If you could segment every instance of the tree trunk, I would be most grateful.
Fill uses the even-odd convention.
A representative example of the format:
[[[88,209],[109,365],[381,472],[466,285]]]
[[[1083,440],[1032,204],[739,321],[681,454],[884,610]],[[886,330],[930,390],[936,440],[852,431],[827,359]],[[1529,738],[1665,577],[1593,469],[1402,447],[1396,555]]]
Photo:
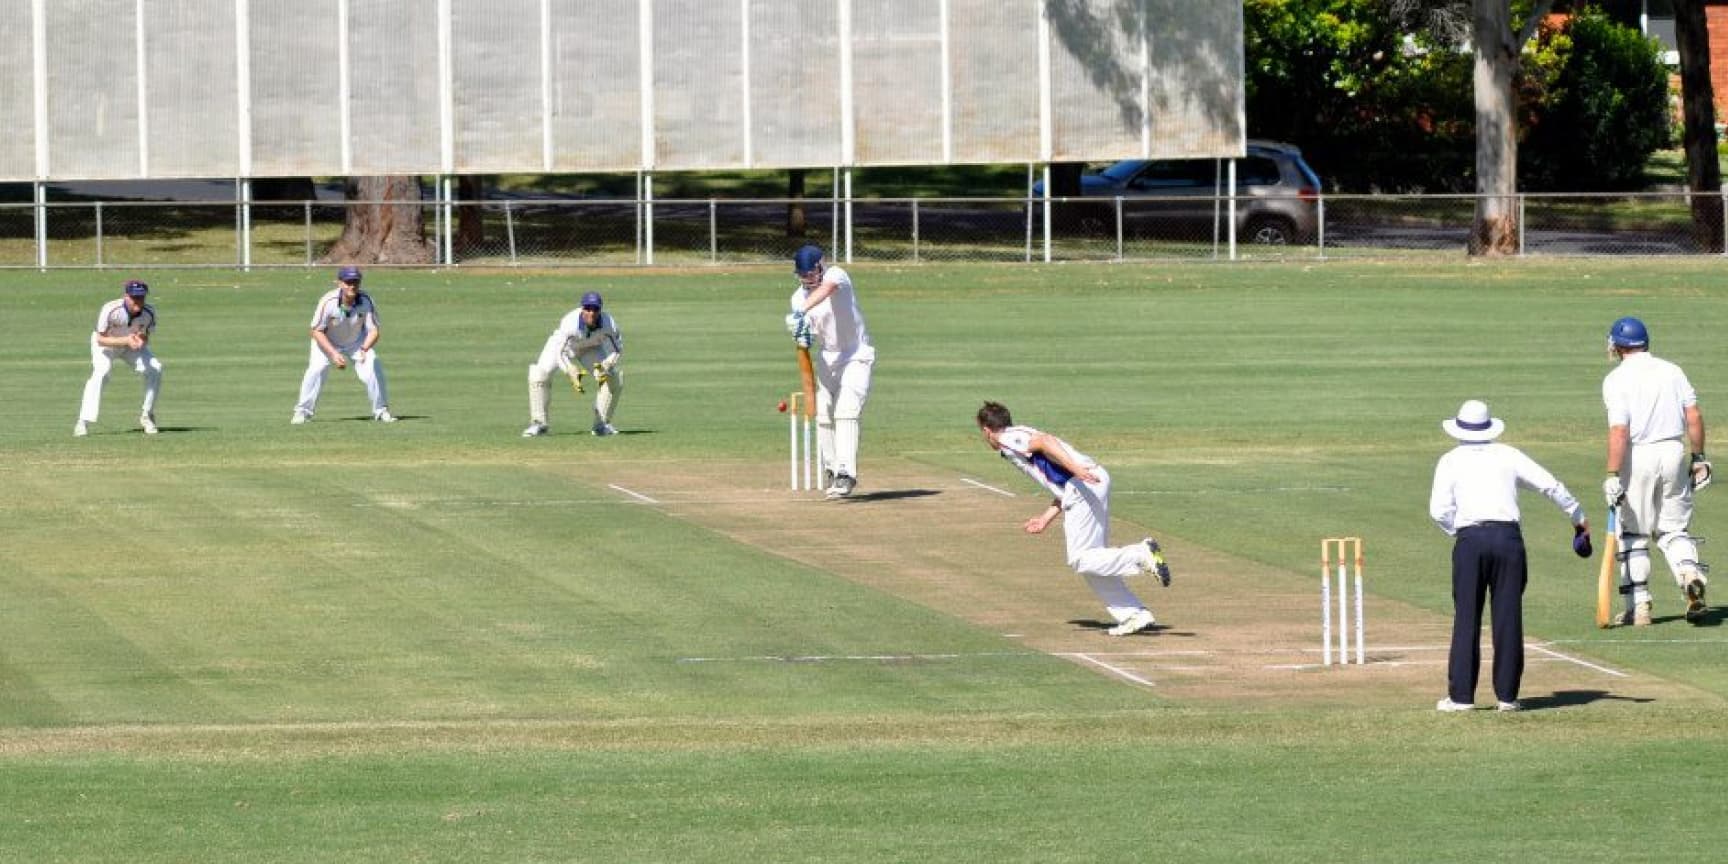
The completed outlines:
[[[1476,211],[1468,246],[1469,254],[1491,256],[1516,254],[1519,248],[1517,181],[1517,119],[1513,80],[1520,66],[1522,48],[1553,5],[1553,0],[1535,0],[1523,25],[1516,33],[1511,28],[1511,0],[1473,0],[1472,18],[1476,139]]]
[[[1517,253],[1518,243],[1516,216],[1516,129],[1512,83],[1518,60],[1517,48],[1511,45],[1510,12],[1507,0],[1474,0],[1473,35],[1475,125],[1476,207],[1467,251],[1473,256],[1494,256]]]
[[[1693,237],[1700,251],[1721,252],[1724,248],[1723,223],[1723,203],[1720,196],[1721,184],[1714,125],[1714,103],[1708,30],[1703,0],[1675,0],[1676,36],[1682,78],[1683,142],[1687,163],[1687,181],[1691,205]]]
[[[420,182],[418,177],[391,176],[387,177],[351,177],[345,181],[345,197],[349,203],[343,232],[335,244],[320,260],[324,263],[359,264],[431,264],[435,261],[434,245],[425,238]]]
[[[483,201],[485,197],[485,177],[478,175],[465,175],[458,177],[456,217],[456,231],[453,241],[455,250],[461,252],[471,252],[479,249],[485,243],[485,231],[483,217]]]
[[[786,232],[788,237],[804,237],[807,230],[807,215],[804,202],[805,188],[805,172],[801,169],[791,169],[788,175],[788,196],[790,200],[788,206]]]

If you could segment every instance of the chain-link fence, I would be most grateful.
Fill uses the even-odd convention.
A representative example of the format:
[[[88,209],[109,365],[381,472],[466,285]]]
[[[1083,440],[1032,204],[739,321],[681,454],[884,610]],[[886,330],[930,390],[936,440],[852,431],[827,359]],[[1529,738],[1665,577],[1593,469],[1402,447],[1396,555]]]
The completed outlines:
[[[1478,201],[1471,195],[1336,195],[1296,198],[1261,197],[1009,198],[609,200],[512,199],[421,204],[422,232],[440,265],[481,267],[688,266],[782,262],[802,242],[820,242],[842,261],[1124,261],[1170,259],[1319,259],[1465,254]],[[246,205],[229,202],[92,202],[0,205],[0,268],[308,267],[323,264],[340,237],[353,202],[256,202]],[[1728,198],[1672,193],[1613,195],[1522,195],[1511,201],[1520,255],[1547,256],[1722,254]]]

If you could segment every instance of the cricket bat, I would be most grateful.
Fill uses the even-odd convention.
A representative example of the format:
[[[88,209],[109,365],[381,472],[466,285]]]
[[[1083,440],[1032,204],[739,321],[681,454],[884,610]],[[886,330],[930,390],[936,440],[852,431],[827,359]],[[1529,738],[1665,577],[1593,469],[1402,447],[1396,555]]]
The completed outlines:
[[[1604,539],[1597,591],[1595,621],[1597,628],[1609,628],[1612,618],[1613,596],[1617,586],[1618,542],[1617,507],[1611,507],[1608,512],[1606,535]]]
[[[815,381],[813,363],[809,347],[799,345],[796,349],[800,373],[805,415],[807,418],[814,417],[816,405],[815,400]]]

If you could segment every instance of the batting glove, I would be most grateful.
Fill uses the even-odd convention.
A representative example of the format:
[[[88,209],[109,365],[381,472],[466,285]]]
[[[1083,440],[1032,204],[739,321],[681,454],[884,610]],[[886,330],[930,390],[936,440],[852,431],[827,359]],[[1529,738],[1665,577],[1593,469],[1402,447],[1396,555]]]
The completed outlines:
[[[1712,466],[1703,453],[1693,453],[1690,471],[1694,492],[1699,491],[1707,487],[1712,482],[1713,476]]]
[[[808,320],[801,320],[799,326],[794,332],[794,339],[796,344],[802,348],[808,348],[812,346],[813,342],[813,332]]]
[[[1625,491],[1621,478],[1616,474],[1609,474],[1603,484],[1603,493],[1608,506],[1612,507],[1617,505],[1623,500]]]
[[[786,316],[785,323],[788,332],[795,335],[805,323],[805,313],[801,311],[793,311]]]

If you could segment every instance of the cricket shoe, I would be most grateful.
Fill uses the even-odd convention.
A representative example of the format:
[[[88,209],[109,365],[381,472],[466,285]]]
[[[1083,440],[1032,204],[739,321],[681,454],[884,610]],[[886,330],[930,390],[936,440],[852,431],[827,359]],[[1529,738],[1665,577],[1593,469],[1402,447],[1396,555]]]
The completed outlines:
[[[86,437],[89,433],[88,424],[81,420],[76,422],[73,432],[74,437]]]
[[[549,435],[550,430],[546,424],[538,422],[532,422],[521,433],[522,437],[527,438],[537,437]]]
[[[374,420],[381,423],[393,423],[397,422],[397,418],[386,408],[377,412],[374,417]]]
[[[1523,704],[1517,700],[1509,701],[1498,701],[1497,706],[1497,711],[1502,712],[1519,712],[1524,710]]]
[[[140,414],[139,420],[143,433],[147,435],[158,435],[159,429],[154,420],[152,415],[148,413]]]
[[[1171,572],[1167,563],[1161,554],[1161,546],[1155,539],[1148,537],[1142,541],[1148,549],[1149,555],[1149,562],[1143,570],[1144,575],[1155,575],[1162,587],[1169,587],[1171,580]]]
[[[295,411],[290,421],[291,425],[303,425],[310,420],[310,415],[300,411]]]
[[[1687,621],[1696,623],[1703,619],[1708,609],[1706,601],[1706,584],[1702,578],[1694,577],[1688,581],[1685,590],[1687,604],[1684,616]]]
[[[824,468],[821,473],[821,488],[825,490],[829,489],[834,485],[835,475],[831,469]]]
[[[1152,628],[1157,623],[1150,610],[1140,609],[1121,621],[1115,626],[1108,629],[1107,633],[1113,637],[1121,637],[1141,632]]]
[[[604,437],[618,434],[618,430],[610,424],[602,422],[594,425],[591,430],[592,435],[598,437]]]
[[[1438,701],[1436,705],[1436,710],[1445,713],[1473,711],[1475,707],[1473,703],[1461,703],[1453,701],[1449,696]]]
[[[1633,609],[1626,610],[1614,622],[1616,626],[1650,626],[1652,622],[1651,604],[1647,601],[1636,603]]]
[[[826,499],[838,499],[850,496],[856,487],[856,479],[849,475],[842,473],[837,473],[834,477],[832,485],[826,489],[825,495]]]

